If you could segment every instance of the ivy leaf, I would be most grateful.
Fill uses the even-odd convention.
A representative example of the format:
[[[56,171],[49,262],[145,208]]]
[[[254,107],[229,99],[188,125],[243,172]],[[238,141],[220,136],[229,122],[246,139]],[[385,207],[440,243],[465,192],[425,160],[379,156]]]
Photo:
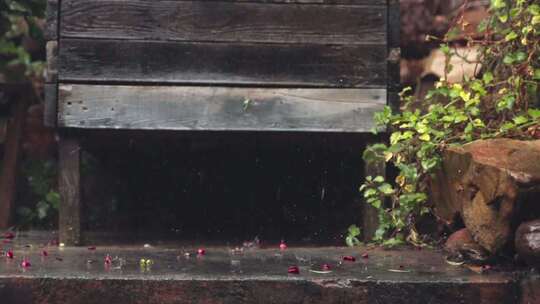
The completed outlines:
[[[519,35],[515,32],[513,31],[511,32],[505,36],[505,40],[508,42],[509,42],[516,39],[518,36]]]
[[[431,136],[430,135],[426,133],[427,134],[423,134],[418,138],[423,141],[428,142],[431,140]]]
[[[529,122],[529,118],[525,116],[521,115],[523,116],[518,116],[513,119],[514,123],[519,126],[520,125],[524,124],[528,122]]]
[[[395,190],[394,190],[390,184],[386,183],[385,183],[378,187],[378,190],[382,193],[386,195],[390,195],[394,193]]]
[[[535,120],[539,118],[540,118],[540,109],[529,109],[528,112],[529,116],[531,116],[533,120]]]
[[[493,73],[489,72],[487,72],[483,74],[485,75],[483,77],[482,75],[482,80],[483,80],[485,84],[489,84],[493,82]]]
[[[540,80],[540,69],[535,69],[534,72],[533,79],[536,80]]]
[[[372,181],[379,183],[383,183],[385,179],[384,178],[383,176],[378,176]]]
[[[364,197],[366,198],[377,195],[377,191],[374,189],[367,189],[364,193]]]

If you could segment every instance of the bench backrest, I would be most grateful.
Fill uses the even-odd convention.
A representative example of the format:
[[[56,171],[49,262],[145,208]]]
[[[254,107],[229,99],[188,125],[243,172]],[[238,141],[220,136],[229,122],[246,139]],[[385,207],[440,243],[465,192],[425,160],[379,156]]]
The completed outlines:
[[[372,114],[386,105],[393,76],[388,62],[394,29],[391,7],[398,5],[396,0],[85,0],[48,0],[48,51],[49,70],[47,90],[48,118],[60,127],[83,128],[197,130],[311,131],[364,132],[373,128]]]

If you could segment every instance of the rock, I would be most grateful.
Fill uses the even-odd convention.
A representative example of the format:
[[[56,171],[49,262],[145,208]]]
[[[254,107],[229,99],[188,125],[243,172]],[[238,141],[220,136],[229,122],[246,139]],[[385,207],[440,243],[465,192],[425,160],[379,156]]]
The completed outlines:
[[[515,247],[518,254],[521,259],[522,259],[528,264],[532,266],[540,266],[540,219],[523,223],[522,223],[516,231],[515,240]]]
[[[448,148],[443,154],[443,164],[430,186],[430,193],[436,216],[450,226],[454,224],[455,220],[460,216],[476,242],[491,253],[496,253],[506,245],[513,236],[512,223],[516,216],[520,203],[518,194],[528,192],[540,192],[540,140],[530,141],[523,141],[507,139],[496,139],[492,140],[481,140],[459,147]]]
[[[473,238],[468,229],[464,228],[453,233],[447,240],[444,246],[445,251],[448,253],[448,260],[451,260],[463,262],[476,263],[474,264],[482,263],[488,259],[489,255],[486,250],[476,243]]]

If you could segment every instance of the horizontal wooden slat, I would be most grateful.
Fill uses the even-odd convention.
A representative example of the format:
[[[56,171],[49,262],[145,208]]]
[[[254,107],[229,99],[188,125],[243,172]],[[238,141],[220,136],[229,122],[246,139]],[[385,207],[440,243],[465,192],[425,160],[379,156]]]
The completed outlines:
[[[240,3],[217,1],[128,0],[62,0],[61,5],[61,37],[159,40],[198,41],[288,43],[341,44],[386,44],[386,23],[387,15],[385,6],[365,6],[305,4]]]
[[[345,46],[303,45],[247,44],[167,42],[127,41],[75,39],[64,39],[61,44],[59,63],[59,79],[64,82],[77,81],[183,83],[227,84],[276,85],[284,86],[361,87],[386,86],[386,46],[363,46],[359,45]]]
[[[85,128],[186,130],[241,130],[264,131],[321,131],[344,132],[365,132],[373,127],[372,117],[374,112],[380,110],[386,102],[386,93],[384,89],[298,89],[199,87],[143,86],[118,86],[72,85],[62,84],[59,88],[59,109],[58,126],[63,127]]]

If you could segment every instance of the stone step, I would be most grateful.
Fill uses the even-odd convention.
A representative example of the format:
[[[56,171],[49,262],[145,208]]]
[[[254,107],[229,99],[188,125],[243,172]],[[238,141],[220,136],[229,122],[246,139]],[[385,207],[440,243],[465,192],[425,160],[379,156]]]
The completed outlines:
[[[213,246],[205,248],[205,255],[197,255],[199,247],[194,245],[141,246],[96,246],[98,248],[45,246],[37,244],[27,245],[20,241],[2,245],[4,252],[13,247],[13,259],[2,257],[0,261],[0,303],[218,303],[393,303],[439,303],[443,304],[470,303],[490,304],[505,303],[540,303],[535,296],[537,280],[529,278],[522,281],[517,273],[492,270],[479,274],[465,267],[448,265],[440,252],[433,250],[384,250],[375,248],[303,247],[290,246],[285,250],[280,250],[277,243],[261,248],[244,248],[240,250],[226,246]],[[288,274],[289,266],[298,266],[299,274]],[[151,260],[151,265],[140,266],[141,259]],[[24,268],[21,263],[26,258],[32,265]],[[356,261],[344,261],[347,256],[355,257]],[[111,264],[104,262],[108,254],[111,258]],[[325,263],[331,270],[324,271]],[[47,256],[43,256],[43,250],[47,250]]]

